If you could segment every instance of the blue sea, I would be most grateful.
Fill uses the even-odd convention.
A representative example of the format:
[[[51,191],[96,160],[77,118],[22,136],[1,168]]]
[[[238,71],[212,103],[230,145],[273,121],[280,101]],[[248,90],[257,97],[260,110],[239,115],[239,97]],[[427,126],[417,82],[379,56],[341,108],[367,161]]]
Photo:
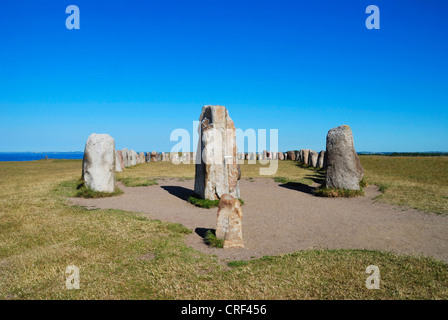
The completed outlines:
[[[5,161],[30,161],[46,159],[45,158],[46,155],[49,159],[83,159],[83,152],[12,152],[8,153],[4,152],[0,152],[0,162]]]

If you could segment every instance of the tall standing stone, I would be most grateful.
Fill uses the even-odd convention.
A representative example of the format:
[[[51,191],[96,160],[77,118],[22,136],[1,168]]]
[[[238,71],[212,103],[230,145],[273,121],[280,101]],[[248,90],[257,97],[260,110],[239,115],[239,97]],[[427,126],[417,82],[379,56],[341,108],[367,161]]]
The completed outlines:
[[[145,163],[145,153],[143,152],[141,152],[138,154],[139,158],[139,163]]]
[[[216,237],[224,240],[224,248],[244,248],[242,233],[242,211],[240,202],[232,196],[228,194],[223,194],[220,200],[219,205],[217,216]]]
[[[317,167],[319,168],[323,168],[324,166],[325,151],[321,150],[318,157],[318,162]]]
[[[303,158],[302,162],[306,165],[309,165],[310,163],[309,158],[310,150],[308,149],[302,149],[303,153]]]
[[[278,152],[278,160],[284,160],[284,154],[282,152]]]
[[[115,171],[118,172],[122,172],[121,162],[120,160],[119,151],[117,150],[115,150]]]
[[[309,165],[316,168],[317,167],[318,157],[318,153],[316,152],[317,151],[311,150],[309,152]]]
[[[115,189],[115,163],[116,159],[114,138],[107,134],[94,134],[90,135],[85,146],[83,164],[82,178],[86,186],[94,191],[105,192],[113,192]]]
[[[326,172],[325,183],[328,188],[339,188],[353,190],[360,190],[359,183],[362,179],[364,172],[357,154],[354,147],[353,136],[351,128],[347,125],[343,125],[332,129],[327,134],[325,159],[326,167]]]
[[[131,149],[128,153],[129,155],[130,166],[135,166],[137,163],[137,152]]]
[[[124,160],[123,158],[122,151],[120,150],[116,150],[118,157],[118,158],[120,162],[121,169],[124,170],[125,168]]]
[[[125,148],[121,150],[123,158],[123,160],[125,167],[130,167],[129,152],[130,151],[126,148]]]
[[[228,193],[236,198],[240,197],[239,183],[240,175],[240,170],[237,158],[237,148],[234,123],[230,117],[227,109],[223,106],[204,106],[201,113],[199,121],[199,143],[198,143],[195,179],[195,193],[202,198],[211,200],[220,199],[224,194]]]

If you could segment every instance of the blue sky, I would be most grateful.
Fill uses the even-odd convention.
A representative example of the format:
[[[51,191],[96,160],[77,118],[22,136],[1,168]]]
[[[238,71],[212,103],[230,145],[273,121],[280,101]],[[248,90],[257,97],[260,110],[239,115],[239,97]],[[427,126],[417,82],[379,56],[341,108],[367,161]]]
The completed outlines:
[[[127,147],[140,151],[169,151],[174,144],[169,139],[172,130],[182,127],[192,132],[192,122],[198,120],[203,104],[218,104],[226,106],[237,127],[243,129],[278,129],[280,150],[308,148],[325,150],[325,137],[330,128],[344,124],[352,126],[357,151],[448,151],[448,46],[447,1],[427,1],[329,0],[303,1],[221,0],[95,1],[87,0],[28,1],[1,1],[0,11],[0,151],[65,151],[82,150],[90,133],[108,133],[115,138],[117,148]],[[381,30],[367,30],[365,8],[371,4],[380,7]],[[80,30],[67,30],[65,8],[72,3],[80,8]]]

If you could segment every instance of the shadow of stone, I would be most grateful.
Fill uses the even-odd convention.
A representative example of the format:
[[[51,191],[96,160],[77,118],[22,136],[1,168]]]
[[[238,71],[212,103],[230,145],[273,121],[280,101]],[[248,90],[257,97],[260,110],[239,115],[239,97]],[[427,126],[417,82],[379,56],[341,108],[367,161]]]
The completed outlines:
[[[319,184],[323,184],[325,181],[325,175],[321,173],[316,172],[316,174],[314,175],[308,175],[303,178],[311,180],[314,182]]]
[[[208,231],[211,231],[214,235],[216,231],[215,229],[205,228],[199,228],[199,227],[195,229],[195,233],[200,236],[200,237],[204,239]]]
[[[162,186],[161,188],[165,190],[171,194],[185,201],[187,201],[189,196],[190,196],[194,194],[194,191],[190,189],[179,186]]]
[[[313,195],[313,191],[315,188],[305,184],[297,182],[289,182],[287,183],[281,184],[278,186],[285,188],[298,191],[309,194]]]

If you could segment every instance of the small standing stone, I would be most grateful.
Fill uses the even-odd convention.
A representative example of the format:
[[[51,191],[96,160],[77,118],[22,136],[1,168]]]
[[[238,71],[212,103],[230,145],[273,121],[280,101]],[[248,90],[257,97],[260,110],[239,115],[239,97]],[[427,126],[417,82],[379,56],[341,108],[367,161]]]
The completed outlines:
[[[221,198],[219,203],[219,207],[217,217],[216,237],[224,240],[224,249],[231,248],[244,248],[242,233],[242,212],[241,205],[238,199],[235,198],[229,194],[224,194]]]

